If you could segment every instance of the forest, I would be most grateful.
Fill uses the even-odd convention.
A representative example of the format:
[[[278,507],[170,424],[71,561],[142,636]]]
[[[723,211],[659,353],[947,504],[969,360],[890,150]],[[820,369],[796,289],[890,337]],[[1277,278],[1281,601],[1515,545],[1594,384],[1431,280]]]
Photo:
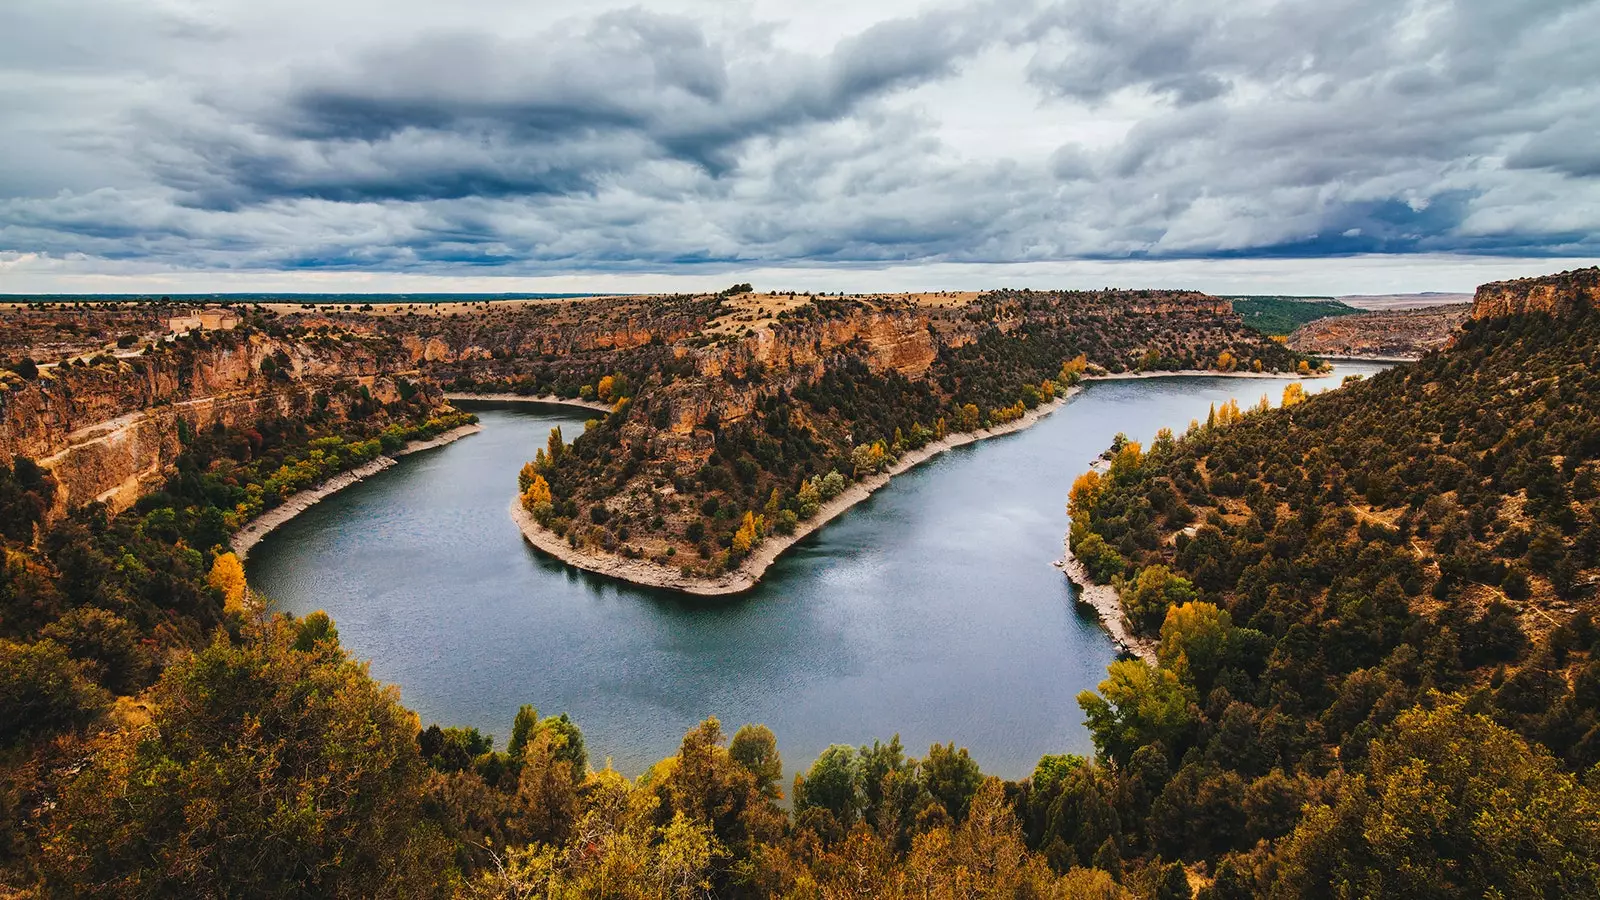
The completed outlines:
[[[1218,410],[1181,437],[1163,433],[1148,449],[1126,442],[1105,474],[1087,473],[1074,486],[1070,500],[1072,549],[1098,582],[1115,585],[1131,626],[1160,640],[1159,663],[1117,662],[1098,695],[1081,698],[1102,757],[1123,762],[1116,780],[1133,775],[1138,754],[1156,751],[1171,768],[1149,820],[1157,850],[1244,873],[1286,895],[1577,896],[1596,892],[1600,740],[1600,667],[1593,605],[1600,551],[1600,365],[1600,314],[1586,310],[1556,321],[1546,314],[1470,320],[1452,349],[1315,398],[1285,395],[1283,407],[1265,411]],[[1274,793],[1290,816],[1266,830],[1251,825],[1251,799]],[[1397,754],[1390,741],[1441,715],[1455,724]]]
[[[1289,335],[1307,323],[1324,318],[1352,315],[1361,312],[1357,308],[1328,297],[1254,296],[1229,296],[1234,309],[1248,325],[1269,336],[1280,337]]]
[[[243,520],[329,473],[466,422],[417,391],[386,404],[364,397],[250,427],[185,430],[179,460],[163,486],[120,514],[94,503],[52,520],[52,476],[23,456],[0,466],[0,890],[15,896],[998,898],[1568,897],[1600,893],[1600,630],[1593,618],[1600,548],[1599,314],[1584,307],[1555,321],[1544,312],[1471,320],[1452,348],[1318,397],[1289,386],[1278,409],[1222,407],[1181,435],[1163,433],[1148,447],[1119,440],[1107,471],[1081,477],[1068,497],[1072,549],[1103,583],[1115,585],[1133,627],[1160,640],[1156,663],[1119,659],[1080,701],[1095,755],[1044,755],[1026,779],[1001,781],[954,744],[908,749],[891,733],[865,746],[834,745],[785,783],[775,735],[758,723],[701,722],[670,755],[635,778],[611,770],[566,712],[522,707],[500,741],[476,730],[420,721],[343,646],[328,615],[287,616],[251,594],[227,540]],[[682,475],[709,540],[736,542],[775,497],[771,523],[799,513],[918,434],[979,422],[1093,370],[1138,360],[1109,337],[1097,344],[1030,323],[942,349],[922,379],[835,358],[816,381],[760,396],[756,416],[711,425],[713,462]],[[523,486],[607,532],[620,528],[585,495],[592,472],[625,481],[627,437],[660,413],[641,373],[613,372],[592,383],[616,408],[573,444],[554,436]],[[848,454],[830,436],[846,422],[858,436]]]

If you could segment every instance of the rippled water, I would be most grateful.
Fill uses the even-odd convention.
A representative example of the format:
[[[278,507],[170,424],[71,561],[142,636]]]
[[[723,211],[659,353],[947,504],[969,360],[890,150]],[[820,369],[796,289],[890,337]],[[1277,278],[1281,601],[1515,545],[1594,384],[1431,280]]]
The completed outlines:
[[[803,767],[830,743],[862,743],[898,732],[913,752],[943,740],[969,747],[987,772],[1019,778],[1046,752],[1091,752],[1074,697],[1100,680],[1115,651],[1091,614],[1078,609],[1058,569],[1069,484],[1119,431],[1146,442],[1162,425],[1180,430],[1214,403],[1238,396],[1242,405],[1282,391],[1284,381],[1185,377],[1097,383],[1030,430],[959,448],[914,469],[789,551],[754,591],[735,599],[696,599],[630,586],[568,568],[527,546],[506,514],[518,470],[555,424],[572,438],[590,413],[562,406],[480,407],[484,431],[448,446],[403,458],[398,465],[315,506],[256,546],[247,565],[252,585],[297,614],[325,608],[335,619],[346,647],[371,661],[374,677],[401,685],[404,701],[428,722],[471,725],[505,738],[519,703],[534,703],[543,713],[570,712],[584,730],[592,759],[608,757],[630,774],[673,751],[685,730],[712,714],[729,727],[760,721],[775,729],[789,768]],[[1335,385],[1348,372],[1378,372],[1383,366],[1349,362],[1307,390]]]

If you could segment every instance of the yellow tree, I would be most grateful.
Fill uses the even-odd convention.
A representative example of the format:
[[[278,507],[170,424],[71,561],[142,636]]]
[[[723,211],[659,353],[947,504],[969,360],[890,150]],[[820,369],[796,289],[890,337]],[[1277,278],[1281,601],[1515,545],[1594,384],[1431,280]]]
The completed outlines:
[[[1063,363],[1060,370],[1059,380],[1068,386],[1075,385],[1087,371],[1088,363],[1085,355],[1081,354],[1076,357]]]
[[[1069,516],[1076,520],[1097,502],[1104,485],[1104,478],[1095,470],[1091,469],[1085,472],[1075,480],[1069,492],[1068,505]]]
[[[535,511],[540,504],[553,504],[553,496],[547,480],[543,476],[536,473],[522,495],[521,501],[524,508],[531,512]]]
[[[614,377],[610,375],[606,375],[599,379],[596,392],[598,397],[601,401],[608,402],[612,402],[615,383]]]
[[[245,573],[241,561],[233,552],[218,554],[214,561],[207,578],[208,584],[222,593],[224,600],[224,611],[230,613],[242,613],[247,592]]]
[[[1113,476],[1123,473],[1131,473],[1137,471],[1143,459],[1142,445],[1135,441],[1127,441],[1113,458],[1109,474]]]
[[[1216,362],[1216,368],[1221,371],[1226,372],[1234,371],[1237,365],[1237,360],[1232,353],[1227,350],[1223,350],[1218,356]]]
[[[1288,407],[1296,405],[1304,401],[1307,395],[1302,384],[1297,381],[1286,386],[1283,393],[1281,406]]]
[[[759,542],[763,522],[761,517],[755,516],[752,511],[747,511],[741,526],[734,535],[732,547],[736,552],[742,554],[747,553]]]
[[[565,444],[560,426],[552,428],[547,439],[547,449],[546,458],[548,466],[554,466],[558,464],[565,448]]]

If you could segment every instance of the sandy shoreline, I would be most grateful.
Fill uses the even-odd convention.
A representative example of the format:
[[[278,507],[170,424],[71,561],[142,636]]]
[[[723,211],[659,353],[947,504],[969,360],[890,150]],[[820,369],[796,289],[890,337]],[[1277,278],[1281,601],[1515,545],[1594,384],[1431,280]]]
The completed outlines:
[[[268,534],[325,498],[396,464],[396,458],[451,443],[481,430],[479,424],[469,424],[450,430],[430,439],[410,442],[392,454],[381,456],[359,467],[336,474],[312,488],[293,494],[282,504],[250,520],[233,535],[230,542],[233,552],[242,560],[246,559],[250,550]]]
[[[1069,537],[1063,541],[1063,558],[1054,563],[1079,590],[1078,601],[1093,608],[1112,640],[1125,651],[1152,664],[1156,663],[1158,642],[1135,634],[1127,621],[1115,588],[1094,583],[1081,562],[1071,553]]]
[[[551,395],[528,396],[509,393],[477,393],[447,392],[443,395],[447,401],[476,401],[510,403],[532,403],[565,405],[581,407],[606,413],[612,412],[613,407],[602,402],[574,398],[569,399]]]

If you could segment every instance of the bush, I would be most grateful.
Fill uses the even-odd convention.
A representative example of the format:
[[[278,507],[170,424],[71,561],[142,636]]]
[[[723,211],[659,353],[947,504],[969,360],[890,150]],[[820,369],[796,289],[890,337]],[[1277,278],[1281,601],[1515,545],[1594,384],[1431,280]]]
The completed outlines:
[[[65,647],[51,639],[25,644],[0,638],[0,746],[9,746],[26,737],[45,735],[84,724],[105,708],[110,699],[107,693],[85,677],[82,665],[70,657]]]

